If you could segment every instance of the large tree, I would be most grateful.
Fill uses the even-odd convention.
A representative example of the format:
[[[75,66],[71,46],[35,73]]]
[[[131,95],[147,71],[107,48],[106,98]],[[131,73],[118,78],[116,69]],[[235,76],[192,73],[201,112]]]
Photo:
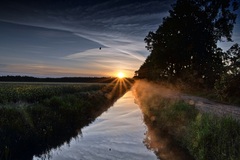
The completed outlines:
[[[175,78],[183,79],[190,75],[192,76],[195,82],[201,82],[209,85],[213,85],[215,79],[219,77],[222,71],[223,66],[221,49],[217,48],[217,42],[224,40],[231,41],[233,27],[237,16],[234,12],[237,8],[237,2],[228,0],[179,0],[172,6],[172,10],[169,11],[170,15],[163,19],[163,23],[159,27],[156,32],[149,32],[145,39],[147,45],[146,47],[151,53],[138,71],[140,77],[143,77],[153,79],[177,79]],[[146,75],[140,73],[152,72],[147,74]]]

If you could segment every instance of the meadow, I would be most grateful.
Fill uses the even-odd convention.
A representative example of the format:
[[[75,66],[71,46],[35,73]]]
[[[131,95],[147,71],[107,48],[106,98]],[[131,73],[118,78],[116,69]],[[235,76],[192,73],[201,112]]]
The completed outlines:
[[[10,159],[13,160],[18,159],[31,160],[34,154],[37,156],[47,152],[51,149],[59,146],[66,142],[69,142],[71,138],[76,136],[81,133],[81,128],[89,124],[98,116],[107,109],[132,86],[126,84],[124,88],[119,82],[112,82],[114,83],[102,84],[74,83],[1,83],[0,88],[0,159],[6,160]]]

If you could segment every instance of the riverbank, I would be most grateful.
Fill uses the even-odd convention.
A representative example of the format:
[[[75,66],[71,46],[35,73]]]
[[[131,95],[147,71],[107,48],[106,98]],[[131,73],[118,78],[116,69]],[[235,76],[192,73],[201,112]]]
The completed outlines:
[[[233,118],[229,115],[219,116],[212,113],[202,112],[197,109],[194,105],[194,102],[192,105],[180,99],[179,98],[180,93],[163,87],[155,84],[144,81],[137,81],[133,88],[137,103],[139,104],[143,112],[145,118],[156,130],[156,134],[159,132],[166,132],[170,135],[173,136],[177,143],[187,150],[195,159],[200,160],[209,160],[207,159],[216,160],[225,160],[227,159],[238,160],[240,156],[240,124],[237,119]]]
[[[1,101],[0,106],[0,159],[7,160],[9,159],[14,160],[16,159],[21,160],[21,159],[28,160],[32,159],[33,155],[40,155],[47,152],[51,149],[59,146],[81,133],[81,128],[89,124],[97,117],[106,110],[131,87],[130,84],[124,86],[121,81],[116,81],[107,85],[99,84],[90,85],[88,84],[69,84],[47,85],[9,84],[1,85],[0,90]]]

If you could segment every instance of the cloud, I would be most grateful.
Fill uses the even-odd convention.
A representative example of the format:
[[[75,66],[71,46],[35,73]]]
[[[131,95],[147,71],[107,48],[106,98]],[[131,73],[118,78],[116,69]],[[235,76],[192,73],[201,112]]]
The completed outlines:
[[[108,48],[110,48],[113,50],[115,50],[111,53],[118,52],[116,53],[126,54],[134,58],[139,61],[144,61],[145,57],[139,53],[137,52],[143,49],[144,49],[143,44],[143,42],[139,42],[129,39],[126,37],[118,35],[114,35],[114,33],[110,34],[101,33],[99,32],[95,32],[97,33],[92,34],[94,33],[86,34],[87,33],[80,34],[76,34],[82,37],[84,37],[92,41],[94,41]]]
[[[123,16],[140,15],[148,13],[150,14],[160,12],[165,12],[169,10],[170,6],[175,0],[159,0],[141,1],[143,2],[135,1],[127,1],[123,2],[122,0],[110,0],[104,3],[96,3],[93,5],[89,6],[85,8],[81,6],[76,7],[65,10],[65,15],[69,15],[73,17],[82,17],[80,18],[86,20],[84,19],[95,18],[91,20],[102,19],[103,19],[107,17],[109,18],[113,18]]]
[[[59,65],[59,66],[54,65],[36,64],[11,64],[0,70],[0,74],[2,74],[6,75],[6,73],[20,74],[24,73],[30,75],[47,76],[45,77],[58,76],[58,77],[65,76],[114,76],[119,71],[123,71],[127,76],[131,77],[132,75],[133,70],[129,69],[128,66],[126,66],[128,69],[125,70],[125,68],[121,66],[121,69],[120,67],[118,68],[119,63],[118,65],[116,62],[114,67],[110,66],[110,68],[108,64],[99,63],[93,64],[95,63],[88,63],[90,64],[85,64],[84,67],[63,66]]]
[[[80,64],[86,63],[88,63],[83,65],[83,66],[88,64],[95,67],[106,71],[107,70],[113,72],[117,70],[123,70],[127,72],[128,72],[127,76],[132,76],[137,67],[143,62],[139,60],[129,54],[127,54],[111,48],[102,48],[101,50],[97,49],[93,49],[82,52],[69,55],[62,58],[64,59],[75,62],[76,63],[82,63]],[[133,73],[129,73],[130,70]]]
[[[152,30],[156,25],[156,21],[152,24],[154,19],[160,20],[162,16],[158,12],[165,12],[166,9],[169,8],[169,1],[151,1],[143,3],[138,3],[137,1],[133,1],[125,3],[123,1],[116,0],[112,1],[106,1],[103,3],[97,3],[91,6],[86,7],[82,6],[77,6],[73,8],[62,9],[61,12],[54,10],[42,11],[38,8],[34,10],[30,7],[18,5],[18,11],[10,10],[14,12],[23,11],[27,15],[23,17],[28,21],[21,19],[24,18],[20,16],[18,17],[14,16],[15,19],[13,20],[13,16],[8,16],[7,18],[14,21],[18,23],[22,23],[36,26],[65,30],[75,33],[80,37],[84,37],[90,40],[101,44],[109,48],[113,48],[118,50],[126,54],[133,56],[139,60],[144,61],[146,54],[141,54],[144,52],[137,52],[140,51],[145,50],[143,40],[150,27]],[[17,4],[15,3],[15,9]],[[17,15],[16,13],[13,15]],[[43,33],[44,35],[47,33]]]
[[[128,66],[128,64],[131,64],[131,66],[135,66],[134,64],[136,63],[136,59],[126,54],[122,54],[122,53],[117,51],[110,48],[103,48],[102,50],[96,49],[88,50],[80,53],[76,53],[62,58],[64,59],[83,63],[85,62],[89,64],[96,63],[109,66],[122,64],[124,66]],[[142,62],[140,61],[139,61],[140,63]]]
[[[36,40],[37,44],[30,42],[25,45],[23,49],[20,47],[7,47],[13,48],[20,53],[15,56],[9,53],[0,56],[6,60],[12,67],[7,67],[9,71],[15,71],[24,72],[24,68],[28,72],[32,73],[41,74],[41,73],[59,75],[70,74],[68,75],[80,74],[85,75],[89,74],[98,75],[103,75],[112,74],[118,70],[125,70],[129,76],[133,75],[135,70],[137,70],[149,54],[145,47],[144,39],[149,31],[155,31],[161,23],[163,17],[167,16],[170,5],[177,0],[152,0],[140,3],[136,0],[131,1],[115,0],[111,0],[98,3],[95,1],[89,4],[82,2],[76,2],[76,5],[70,5],[70,1],[65,7],[61,2],[57,3],[55,8],[48,5],[44,5],[44,9],[42,5],[26,4],[21,4],[18,2],[6,5],[0,6],[0,20],[28,26],[30,29],[25,29],[29,39]],[[235,33],[234,40],[240,41],[239,30]],[[27,50],[28,56],[24,56],[25,50]],[[0,51],[7,51],[5,50],[0,48]],[[31,29],[35,31],[30,33]],[[44,41],[40,41],[41,37]],[[102,50],[98,49],[101,46]]]

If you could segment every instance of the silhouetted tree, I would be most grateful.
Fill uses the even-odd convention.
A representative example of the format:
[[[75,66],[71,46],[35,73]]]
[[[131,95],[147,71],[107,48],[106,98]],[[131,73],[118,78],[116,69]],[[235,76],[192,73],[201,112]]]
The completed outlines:
[[[206,84],[212,86],[217,78],[222,74],[223,68],[223,64],[222,60],[223,56],[221,49],[217,48],[217,42],[223,40],[231,41],[232,32],[236,17],[237,16],[234,12],[238,7],[236,1],[224,0],[179,0],[172,6],[172,10],[169,11],[170,15],[163,19],[163,23],[159,27],[156,32],[149,32],[145,39],[147,45],[146,47],[151,53],[138,71],[139,77],[143,77],[151,79],[166,79],[170,80],[183,79],[190,80],[194,82]]]
[[[215,84],[215,89],[218,97],[222,99],[227,100],[230,98],[228,97],[235,97],[239,98],[240,94],[240,85],[239,87],[240,79],[240,47],[238,44],[234,44],[230,49],[226,51],[224,58],[225,66],[225,71],[221,76],[221,77]]]
[[[235,76],[239,74],[240,74],[240,48],[239,44],[234,44],[227,52],[226,57],[227,55],[226,60],[226,64],[227,68],[226,66],[227,70],[226,71],[231,73],[228,74],[233,74]]]

